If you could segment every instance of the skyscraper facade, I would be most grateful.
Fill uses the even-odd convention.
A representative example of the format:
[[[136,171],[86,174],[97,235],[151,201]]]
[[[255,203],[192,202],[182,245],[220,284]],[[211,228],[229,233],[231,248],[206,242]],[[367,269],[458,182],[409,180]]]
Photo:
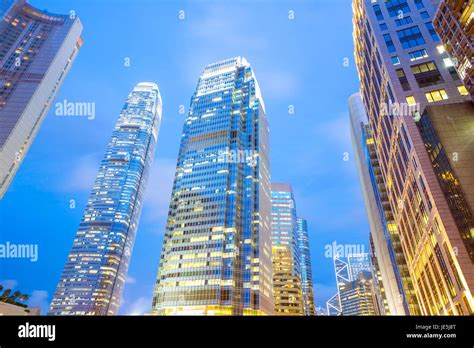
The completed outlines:
[[[355,158],[360,180],[369,221],[373,250],[373,265],[374,290],[383,315],[414,315],[419,313],[416,297],[413,291],[413,286],[409,275],[408,268],[401,246],[397,227],[394,220],[376,152],[374,141],[360,93],[356,93],[349,98],[349,109],[352,140],[355,152]],[[377,273],[381,273],[379,282]]]
[[[82,44],[81,36],[82,25],[78,17],[65,15],[58,15],[39,10],[26,3],[26,0],[2,0],[0,7],[0,83],[0,199],[3,197],[27,153],[59,90]]]
[[[344,315],[343,310],[343,301],[348,299],[341,297],[342,291],[347,288],[347,284],[358,280],[359,275],[361,272],[370,273],[371,269],[369,254],[365,253],[349,253],[346,257],[338,252],[335,252],[333,256],[334,268],[338,292],[326,302],[328,315],[335,316],[340,315]]]
[[[474,0],[441,0],[433,23],[435,29],[439,35],[444,47],[451,57],[451,62],[456,68],[460,76],[465,85],[458,85],[460,92],[465,94],[469,93],[474,100],[474,4]]]
[[[116,123],[104,157],[101,164],[68,258],[49,309],[49,315],[115,315],[118,311],[138,226],[142,205],[150,168],[154,155],[161,120],[162,102],[158,86],[154,83],[143,82],[137,84],[129,95]]]
[[[298,241],[298,233],[296,207],[292,189],[289,184],[281,183],[272,183],[271,201],[272,211],[272,249],[273,271],[273,281],[275,304],[275,315],[304,315],[302,284],[301,259]]]
[[[160,260],[151,313],[158,315],[273,315],[273,287],[272,283],[269,139],[269,131],[264,104],[258,83],[252,68],[245,58],[236,57],[208,65],[200,76],[183,129],[165,235]]]
[[[353,280],[345,284],[340,291],[341,311],[343,316],[373,316],[378,314],[375,305],[373,289],[373,281],[371,273],[367,271],[362,271]]]
[[[313,282],[311,264],[311,260],[309,242],[308,229],[306,220],[301,218],[297,218],[297,229],[298,245],[300,256],[300,260],[302,283],[303,306],[305,315],[315,315],[314,299]]]
[[[384,2],[368,0],[353,0],[353,12],[355,56],[360,80],[360,90],[369,121],[384,183],[417,299],[421,313],[426,315],[451,314],[458,315],[472,313],[473,309],[472,291],[474,284],[474,276],[472,270],[472,259],[464,241],[464,236],[458,228],[436,177],[416,123],[420,120],[426,106],[435,103],[439,104],[471,100],[457,88],[462,83],[449,60],[449,56],[441,48],[441,42],[432,25],[435,9],[432,1],[422,0],[389,0]],[[436,239],[435,245],[447,244],[438,253],[429,241],[430,234]],[[449,284],[456,276],[461,280],[450,296]],[[447,273],[442,271],[446,264]]]

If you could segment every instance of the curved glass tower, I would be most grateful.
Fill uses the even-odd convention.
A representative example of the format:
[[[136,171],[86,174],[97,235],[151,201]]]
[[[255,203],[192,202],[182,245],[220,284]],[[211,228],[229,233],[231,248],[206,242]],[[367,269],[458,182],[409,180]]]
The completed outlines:
[[[52,14],[35,8],[26,3],[26,0],[2,0],[0,6],[0,192],[0,200],[7,190],[32,143],[53,102],[55,97],[82,45],[81,33],[82,25],[78,17]]]
[[[203,71],[192,99],[189,113],[184,124],[168,218],[151,312],[156,315],[250,315],[273,314],[272,268],[271,259],[270,173],[269,160],[269,132],[263,100],[253,70],[245,58],[237,57],[208,65]]]
[[[159,128],[161,122],[162,102],[158,87],[155,83],[138,83],[129,95],[116,124],[100,167],[71,250],[49,310],[49,315],[115,315],[118,311],[141,212],[143,197],[147,182],[149,170],[153,159]]]

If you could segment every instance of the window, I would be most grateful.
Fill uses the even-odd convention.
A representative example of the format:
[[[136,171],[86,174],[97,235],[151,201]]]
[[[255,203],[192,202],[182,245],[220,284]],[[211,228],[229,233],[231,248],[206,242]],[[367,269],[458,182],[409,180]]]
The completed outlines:
[[[412,23],[413,22],[410,16],[403,16],[405,17],[395,20],[396,26],[399,27],[403,25]]]
[[[385,23],[381,23],[380,25],[380,29],[383,31],[388,30],[387,24]]]
[[[428,22],[424,24],[426,25],[426,27],[430,33],[431,36],[433,41],[437,42],[440,41],[440,40],[432,24],[432,22]]]
[[[393,65],[399,65],[400,63],[398,56],[395,56],[391,57],[391,58]]]
[[[429,12],[424,11],[420,13],[421,17],[424,19],[429,19],[430,17],[428,13]]]
[[[420,59],[427,58],[428,56],[428,55],[425,49],[421,49],[421,50],[414,51],[409,53],[409,57],[411,61],[419,60]]]
[[[384,34],[383,36],[388,49],[390,53],[392,53],[396,52],[396,50],[395,48],[391,37],[390,34]]]
[[[429,91],[431,92],[426,92],[425,95],[429,103],[434,102],[445,100],[449,99],[448,98],[448,96],[445,90],[443,89],[438,89],[440,90]]]
[[[407,3],[406,0],[386,0],[386,4],[387,10],[389,13],[390,17],[400,17],[404,15],[405,14],[410,12],[410,8]]]
[[[417,104],[415,99],[414,96],[407,96],[406,98],[406,102],[407,102],[409,106],[413,106]]]
[[[420,88],[431,86],[436,84],[443,83],[444,81],[434,61],[430,61],[432,62],[423,63],[411,66],[412,73],[413,73],[416,80]]]
[[[457,88],[459,92],[462,96],[466,96],[469,95],[469,94],[465,86],[464,85],[461,85],[457,86]]]
[[[451,59],[449,58],[444,58],[443,61],[446,68],[453,67],[454,65]]]
[[[405,73],[403,69],[397,69],[396,72],[403,90],[405,91],[409,91],[410,90],[410,86],[407,78]]]
[[[443,54],[445,52],[445,48],[444,45],[439,45],[435,48],[437,48],[439,54]]]
[[[379,21],[384,19],[384,18],[379,5],[374,5],[373,7],[377,20],[379,20]]]
[[[415,0],[415,4],[418,9],[421,9],[425,7],[422,0]]]
[[[401,30],[397,31],[397,34],[401,44],[403,48],[407,49],[408,48],[415,47],[425,43],[425,41],[417,25],[406,29]]]

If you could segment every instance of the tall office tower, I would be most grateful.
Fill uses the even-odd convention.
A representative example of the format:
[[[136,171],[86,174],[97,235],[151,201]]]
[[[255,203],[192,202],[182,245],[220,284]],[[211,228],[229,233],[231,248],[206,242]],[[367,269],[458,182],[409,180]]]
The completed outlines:
[[[458,87],[461,93],[465,94],[469,93],[474,100],[474,4],[474,0],[441,0],[433,22],[434,27],[439,35],[444,46],[439,49],[446,49],[451,57],[451,61],[447,60],[448,64],[454,64],[465,86],[459,85]]]
[[[370,271],[361,271],[355,279],[345,284],[343,288],[340,291],[341,311],[343,316],[372,316],[377,315],[373,290],[373,280]]]
[[[302,282],[303,306],[305,315],[315,315],[314,299],[313,282],[312,277],[311,260],[309,242],[308,230],[307,225],[307,221],[301,218],[297,218],[297,229],[298,245],[300,256],[300,262]]]
[[[204,69],[192,99],[189,113],[184,124],[169,212],[152,306],[152,313],[156,315],[273,315],[273,303],[271,249],[271,226],[269,140],[269,130],[262,96],[253,70],[245,58],[237,57],[211,64]]]
[[[326,302],[328,315],[342,315],[341,291],[345,288],[347,284],[357,279],[360,272],[370,272],[371,268],[369,256],[367,253],[351,253],[345,258],[336,251],[333,256],[334,267],[338,292]]]
[[[284,183],[271,183],[272,248],[273,272],[273,282],[275,305],[275,315],[304,315],[302,284],[301,259],[298,243],[298,232],[295,202],[291,186]]]
[[[0,7],[0,160],[0,199],[4,196],[18,169],[26,155],[60,88],[82,44],[81,36],[82,26],[78,18],[70,16],[53,14],[39,10],[27,4],[25,0],[2,0]]]
[[[49,309],[49,315],[114,315],[118,312],[141,212],[144,193],[146,188],[150,166],[153,160],[161,120],[162,102],[158,87],[155,83],[142,82],[136,85],[129,95],[116,124],[100,167],[71,250]]]
[[[376,152],[375,144],[360,94],[356,93],[349,98],[349,110],[351,125],[351,133],[356,163],[370,226],[370,235],[373,242],[373,254],[375,258],[373,264],[374,273],[380,272],[381,281],[379,283],[377,274],[373,274],[374,280],[374,289],[379,303],[387,303],[380,307],[385,309],[382,314],[391,315],[414,315],[419,314],[417,301],[409,273],[407,263],[401,247],[399,234],[394,219]]]
[[[353,0],[355,58],[361,84],[360,89],[372,132],[375,149],[393,215],[421,313],[425,315],[452,314],[456,315],[472,313],[474,305],[471,292],[474,286],[473,261],[464,241],[465,236],[458,228],[437,179],[420,133],[416,125],[428,104],[439,104],[469,100],[470,96],[463,96],[458,87],[461,83],[455,70],[446,63],[447,53],[442,53],[436,48],[441,44],[431,22],[435,10],[431,1],[423,0],[391,0],[387,1]],[[447,244],[438,253],[429,241],[430,231],[434,231],[435,245]],[[461,280],[460,284],[455,283],[452,297],[448,286],[456,276]],[[447,264],[447,273],[442,271]]]

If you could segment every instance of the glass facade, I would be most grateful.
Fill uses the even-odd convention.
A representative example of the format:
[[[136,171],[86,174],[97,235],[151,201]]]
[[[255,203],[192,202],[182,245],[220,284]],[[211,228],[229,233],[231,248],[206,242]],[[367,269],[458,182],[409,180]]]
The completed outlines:
[[[301,258],[298,240],[298,233],[296,208],[291,185],[282,183],[272,183],[271,203],[272,207],[272,249],[273,271],[273,282],[275,302],[275,315],[305,315],[304,310],[302,284]]]
[[[380,6],[388,28],[382,33],[372,9],[372,0],[353,0],[353,15],[355,56],[360,82],[360,91],[368,117],[383,182],[400,238],[401,245],[421,314],[426,315],[456,315],[472,313],[472,289],[474,285],[472,275],[472,263],[445,196],[437,179],[420,133],[416,125],[428,104],[445,104],[470,100],[469,96],[462,95],[458,89],[459,77],[444,63],[447,53],[439,49],[439,43],[432,33],[432,26],[426,23],[425,16],[434,17],[435,9],[432,1],[404,1],[410,9],[411,23],[396,22],[397,18],[390,18],[386,7]],[[441,277],[443,265],[447,265],[450,273],[457,272],[462,280],[453,297],[444,298],[443,294],[448,292],[448,285]],[[440,245],[447,241],[446,248],[439,251],[440,259],[434,256],[438,251],[428,242],[430,230],[440,232],[434,235]],[[425,57],[413,62],[410,53],[416,50],[422,50]],[[394,52],[399,58],[400,64],[395,67],[390,59]],[[391,49],[387,48],[385,34],[393,37]],[[403,69],[403,80],[398,73],[397,69]],[[444,94],[432,92],[442,90]],[[433,286],[438,278],[440,282]],[[424,8],[418,7],[421,2]]]
[[[269,154],[269,130],[263,101],[255,75],[249,63],[243,57],[236,57],[208,65],[200,76],[183,129],[167,223],[152,306],[152,313],[156,315],[273,315],[273,299],[271,247],[270,177]]]
[[[73,19],[65,15],[58,15],[39,10],[27,4],[25,0],[8,1],[2,0],[0,7],[0,160],[0,199],[3,197],[23,160],[49,110],[51,105],[81,46],[82,42],[81,38],[82,26],[77,16]]]
[[[357,166],[370,226],[372,266],[374,282],[374,291],[381,309],[381,314],[393,315],[420,314],[408,270],[408,266],[401,248],[399,232],[394,220],[383,179],[379,162],[377,158],[375,144],[370,127],[367,123],[367,117],[360,94],[356,93],[349,98],[349,110],[351,122],[351,132]]]
[[[308,229],[306,220],[301,218],[297,218],[297,226],[298,246],[300,254],[300,258],[302,281],[303,304],[304,310],[304,315],[315,315],[314,299],[313,282],[311,264],[311,260],[309,242]]]
[[[141,212],[144,192],[146,188],[150,167],[153,160],[161,119],[162,102],[158,86],[154,83],[143,82],[136,85],[129,95],[116,123],[91,192],[71,250],[49,309],[49,315],[114,315],[118,312]]]
[[[467,90],[474,99],[474,63],[473,59],[474,53],[474,26],[473,22],[474,14],[474,2],[471,0],[441,0],[432,25],[439,35],[441,40],[443,50],[446,49],[452,59],[451,60],[464,83]]]
[[[373,287],[373,280],[370,271],[362,271],[356,279],[346,283],[340,291],[340,296],[342,316],[373,316],[377,314],[374,300]]]

